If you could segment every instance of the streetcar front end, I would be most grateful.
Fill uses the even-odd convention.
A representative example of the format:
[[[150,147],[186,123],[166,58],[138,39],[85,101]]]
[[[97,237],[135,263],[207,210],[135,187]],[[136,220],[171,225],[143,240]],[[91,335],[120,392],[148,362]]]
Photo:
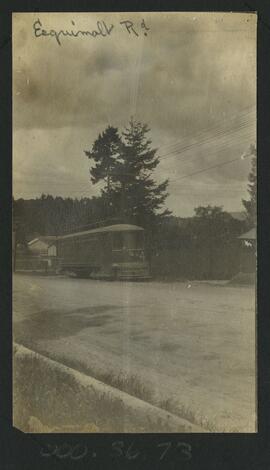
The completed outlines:
[[[146,280],[150,279],[150,273],[149,264],[146,260],[144,242],[144,232],[141,228],[141,230],[122,232],[117,232],[113,233],[112,246],[112,266],[113,278],[121,280]]]

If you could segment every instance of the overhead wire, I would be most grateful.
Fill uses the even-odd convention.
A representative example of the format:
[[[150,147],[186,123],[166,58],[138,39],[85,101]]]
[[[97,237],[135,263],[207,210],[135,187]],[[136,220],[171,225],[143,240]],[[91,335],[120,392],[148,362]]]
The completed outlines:
[[[231,152],[233,149],[237,149],[234,151],[240,151],[240,146],[245,143],[247,145],[253,140],[251,135],[246,135],[244,140],[243,138],[242,138],[229,143],[223,143],[219,145],[217,145],[207,150],[207,157],[211,157],[211,158],[215,155],[224,153],[226,149],[227,150]],[[183,156],[185,157],[180,158],[176,157],[176,163],[181,162],[182,165],[186,165],[190,163],[196,162],[201,155],[198,155],[193,158],[187,155]],[[174,169],[174,174],[175,172],[175,167]]]
[[[212,169],[227,165],[228,164],[238,161],[243,160],[243,158],[242,157],[238,158],[240,157],[214,165],[205,168],[185,175],[180,176],[180,177],[173,180],[170,180],[170,183],[186,178],[205,172],[212,170]],[[251,153],[247,155],[245,155],[245,158],[250,157],[248,156],[254,155]]]
[[[235,115],[230,117],[231,118],[226,118],[225,127],[229,123],[234,121],[245,117],[250,114],[255,113],[256,109],[255,105],[247,107],[243,109],[250,109],[250,111],[247,111],[241,114],[241,113]],[[199,131],[195,133],[195,136],[199,136],[200,134],[204,134],[217,128],[219,128],[223,125],[224,127],[224,119],[216,119],[216,124],[209,126],[204,127],[199,130]],[[184,135],[181,139],[169,144],[165,144],[159,147],[159,149],[166,147],[172,147],[176,146],[184,140],[194,136],[194,132],[192,131],[189,133]]]
[[[203,139],[197,141],[190,144],[184,145],[176,150],[169,152],[166,154],[159,156],[159,159],[162,160],[167,158],[171,158],[171,157],[188,151],[198,146],[207,144],[219,139],[221,140],[222,138],[229,137],[240,131],[252,126],[253,128],[253,123],[250,123],[246,122],[248,123],[243,123],[242,125],[235,128],[227,131],[225,132],[221,132],[221,131],[213,136],[206,137]]]

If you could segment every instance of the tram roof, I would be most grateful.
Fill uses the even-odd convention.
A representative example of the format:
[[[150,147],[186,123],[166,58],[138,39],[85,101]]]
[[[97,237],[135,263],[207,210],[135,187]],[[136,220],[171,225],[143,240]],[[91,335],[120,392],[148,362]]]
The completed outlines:
[[[107,226],[89,230],[80,232],[76,232],[71,234],[64,235],[60,237],[58,237],[58,239],[62,239],[91,234],[97,233],[112,232],[134,231],[141,231],[145,230],[141,227],[135,225],[127,224],[114,224],[116,225]]]

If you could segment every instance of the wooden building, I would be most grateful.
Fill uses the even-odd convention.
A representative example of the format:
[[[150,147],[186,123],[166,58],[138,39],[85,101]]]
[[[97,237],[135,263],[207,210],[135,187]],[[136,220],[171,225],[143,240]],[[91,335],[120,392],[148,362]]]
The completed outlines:
[[[39,236],[29,242],[23,251],[18,249],[18,245],[16,251],[16,256],[14,260],[14,270],[19,272],[22,271],[26,271],[46,273],[55,272],[57,268],[56,243],[57,236]]]

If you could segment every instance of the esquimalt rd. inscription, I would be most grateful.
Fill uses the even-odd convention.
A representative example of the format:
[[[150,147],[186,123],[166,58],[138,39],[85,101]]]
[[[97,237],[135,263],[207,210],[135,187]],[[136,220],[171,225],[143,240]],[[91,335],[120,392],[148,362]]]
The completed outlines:
[[[84,30],[78,28],[74,20],[71,20],[71,29],[53,29],[44,27],[39,17],[33,24],[34,38],[46,37],[50,37],[54,38],[57,44],[61,47],[63,38],[67,37],[74,38],[93,38],[110,37],[116,29],[121,28],[126,34],[138,37],[143,33],[145,37],[150,29],[146,24],[144,19],[137,24],[129,20],[120,21],[119,23],[115,24],[104,21],[97,21],[95,27]]]

